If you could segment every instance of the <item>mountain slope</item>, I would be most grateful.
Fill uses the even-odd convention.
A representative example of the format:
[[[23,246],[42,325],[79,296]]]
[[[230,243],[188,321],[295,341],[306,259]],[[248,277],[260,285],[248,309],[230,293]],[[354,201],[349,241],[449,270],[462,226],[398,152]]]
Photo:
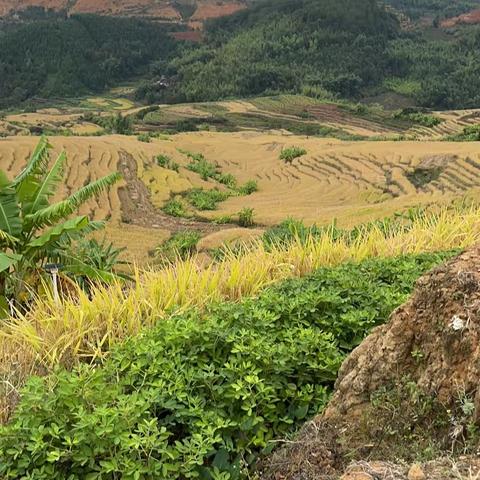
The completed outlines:
[[[231,14],[245,7],[245,0],[117,0],[0,0],[0,16],[9,16],[25,12],[33,8],[66,12],[70,14],[87,13],[120,16],[143,16],[175,22],[179,22],[183,20],[190,20],[197,23],[208,19]]]

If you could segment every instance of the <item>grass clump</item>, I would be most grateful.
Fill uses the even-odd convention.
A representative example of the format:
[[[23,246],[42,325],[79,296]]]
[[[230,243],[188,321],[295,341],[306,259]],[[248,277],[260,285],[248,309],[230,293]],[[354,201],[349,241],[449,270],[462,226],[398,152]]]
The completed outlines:
[[[189,230],[178,232],[173,235],[165,242],[155,249],[155,256],[161,260],[171,262],[180,259],[184,260],[188,258],[196,252],[196,248],[201,236],[198,232]]]
[[[255,225],[254,218],[254,210],[253,208],[245,207],[245,208],[241,210],[238,214],[238,224],[243,227],[247,227],[245,228],[251,227]]]
[[[405,257],[388,260],[379,259],[324,269],[305,279],[290,280],[267,290],[257,298],[214,305],[203,312],[192,310],[165,319],[152,330],[128,341],[113,352],[102,368],[78,367],[73,373],[61,372],[46,378],[32,378],[24,391],[20,405],[11,424],[0,429],[0,476],[5,479],[33,476],[37,479],[92,478],[154,478],[162,480],[194,478],[245,479],[257,458],[271,449],[274,439],[283,438],[326,405],[338,370],[347,353],[376,325],[385,321],[393,310],[405,300],[419,275],[449,254]]]
[[[186,207],[183,201],[176,199],[170,199],[162,208],[163,212],[170,216],[179,217],[188,217],[189,215],[187,211]]]
[[[215,210],[218,208],[218,204],[231,196],[230,192],[221,191],[217,189],[205,190],[200,188],[190,190],[187,194],[186,198],[190,205],[201,211],[211,210]]]
[[[246,196],[250,195],[258,191],[258,184],[256,180],[250,180],[243,185],[239,187],[237,191],[238,191],[239,195]]]
[[[145,133],[140,133],[142,134],[137,135],[137,140],[140,142],[146,143],[150,143],[151,141],[151,137],[150,135]]]
[[[187,169],[198,174],[202,179],[206,181],[211,178],[215,178],[219,174],[217,165],[210,162],[200,153],[182,152],[188,156],[192,161],[187,165]]]
[[[291,146],[293,147],[283,148],[280,154],[280,159],[286,162],[287,163],[292,163],[294,159],[298,158],[307,154],[307,151],[303,148],[295,146]]]
[[[155,157],[155,158],[157,165],[163,168],[169,169],[174,171],[178,173],[179,171],[180,165],[174,161],[167,155],[163,154],[161,154]]]

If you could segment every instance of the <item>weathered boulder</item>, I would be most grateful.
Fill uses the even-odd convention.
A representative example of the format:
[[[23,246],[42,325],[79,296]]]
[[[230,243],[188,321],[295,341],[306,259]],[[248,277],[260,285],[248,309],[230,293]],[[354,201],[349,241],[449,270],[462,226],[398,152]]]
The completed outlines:
[[[409,301],[394,312],[388,323],[375,329],[346,360],[340,369],[334,395],[325,413],[324,418],[348,417],[349,421],[361,415],[370,402],[372,394],[382,387],[394,384],[406,378],[416,383],[423,392],[435,395],[444,405],[450,405],[459,400],[459,395],[469,396],[475,404],[476,412],[480,411],[480,247],[476,247],[427,274],[418,281],[413,295]]]

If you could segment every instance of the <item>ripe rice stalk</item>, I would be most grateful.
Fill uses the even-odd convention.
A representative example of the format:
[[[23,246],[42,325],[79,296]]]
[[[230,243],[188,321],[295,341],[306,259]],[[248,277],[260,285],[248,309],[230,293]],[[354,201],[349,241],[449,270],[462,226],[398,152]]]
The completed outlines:
[[[221,261],[207,265],[195,257],[179,261],[160,270],[141,271],[135,268],[136,285],[128,289],[121,283],[95,287],[89,296],[79,288],[73,297],[57,304],[48,296],[38,299],[31,312],[5,321],[0,328],[0,377],[11,382],[13,370],[20,384],[29,372],[46,373],[58,365],[69,367],[80,361],[98,361],[103,359],[115,344],[157,323],[173,312],[194,307],[201,308],[212,302],[234,300],[254,295],[271,283],[291,277],[306,275],[322,266],[334,266],[347,261],[357,261],[376,256],[386,257],[404,254],[464,248],[480,241],[480,209],[472,207],[468,210],[442,210],[434,215],[416,216],[408,229],[397,228],[383,229],[378,226],[362,230],[356,239],[349,241],[334,235],[333,229],[319,236],[311,236],[306,239],[297,238],[289,245],[266,248],[260,240],[240,256],[229,251]]]

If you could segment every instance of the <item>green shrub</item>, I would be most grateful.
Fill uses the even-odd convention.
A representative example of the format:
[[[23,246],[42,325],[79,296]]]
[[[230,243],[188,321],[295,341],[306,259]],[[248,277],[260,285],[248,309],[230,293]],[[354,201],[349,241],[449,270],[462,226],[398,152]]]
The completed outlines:
[[[480,125],[479,124],[475,125],[464,127],[462,132],[458,134],[452,135],[447,137],[446,140],[453,141],[480,141]]]
[[[234,189],[237,185],[237,181],[235,177],[231,174],[226,174],[220,173],[215,176],[216,181],[230,188]]]
[[[150,143],[151,141],[151,137],[150,135],[145,133],[142,133],[138,135],[137,138],[138,141],[146,143]]]
[[[186,230],[186,231],[176,233],[172,236],[155,250],[155,255],[162,260],[170,261],[174,261],[178,258],[185,259],[195,253],[197,244],[201,237],[199,233],[195,231]]]
[[[117,348],[102,367],[79,366],[73,373],[61,372],[46,378],[32,377],[22,394],[22,398],[11,424],[0,428],[0,477],[6,479],[33,478],[37,480],[94,479],[113,480],[119,478],[170,480],[196,478],[233,480],[246,477],[246,467],[252,466],[260,455],[272,448],[272,440],[289,435],[308,418],[318,414],[327,402],[339,367],[348,352],[357,345],[373,327],[384,322],[395,308],[405,301],[419,275],[450,255],[429,254],[385,260],[375,259],[356,265],[348,264],[332,269],[323,268],[308,278],[290,280],[267,290],[256,298],[212,306],[204,312],[191,311],[161,320],[157,326]]]
[[[216,210],[218,207],[218,203],[219,203],[227,199],[227,198],[232,195],[228,192],[222,191],[215,189],[209,190],[205,190],[201,188],[196,188],[198,189],[193,189],[188,192],[186,197],[188,202],[194,207],[201,211],[210,210]]]
[[[280,155],[280,159],[285,161],[287,163],[292,163],[294,159],[295,159],[302,156],[307,154],[307,151],[305,149],[298,147],[294,146],[292,147],[286,148],[281,151]]]
[[[427,127],[432,128],[442,123],[442,119],[432,114],[427,113],[408,109],[404,109],[394,114],[394,118],[399,119],[410,121],[419,125]]]
[[[237,190],[240,195],[244,195],[247,196],[252,194],[253,193],[258,191],[258,184],[256,180],[250,180],[240,187]]]
[[[188,212],[187,214],[186,208],[183,202],[175,199],[171,199],[166,203],[162,209],[166,214],[176,217],[188,217]]]
[[[156,155],[155,159],[158,166],[178,172],[180,167],[180,165],[174,161],[168,156],[164,154],[161,154],[157,156]]]
[[[218,166],[210,162],[201,154],[182,151],[182,153],[186,154],[192,161],[187,165],[187,169],[196,173],[200,175],[202,179],[206,181],[210,178],[215,178],[219,172],[218,171]]]
[[[254,209],[252,208],[246,207],[241,210],[238,214],[238,224],[243,227],[251,227],[255,224],[254,219]]]

